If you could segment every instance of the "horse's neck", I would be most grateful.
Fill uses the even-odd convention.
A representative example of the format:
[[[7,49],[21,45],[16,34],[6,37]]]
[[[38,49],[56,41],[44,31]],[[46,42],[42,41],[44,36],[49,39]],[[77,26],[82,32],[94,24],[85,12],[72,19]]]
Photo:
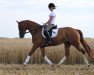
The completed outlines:
[[[36,26],[32,29],[38,30],[36,29],[41,29],[42,26],[38,24],[35,23],[34,26]]]
[[[41,25],[37,24],[35,25],[36,27],[34,28],[41,28]]]
[[[36,23],[32,24],[31,27],[29,28],[31,33],[31,34],[36,34],[37,32],[41,31],[42,28],[42,26]],[[30,29],[31,28],[31,29]]]
[[[31,25],[35,28],[41,27],[42,26],[37,23],[33,22],[32,23]]]

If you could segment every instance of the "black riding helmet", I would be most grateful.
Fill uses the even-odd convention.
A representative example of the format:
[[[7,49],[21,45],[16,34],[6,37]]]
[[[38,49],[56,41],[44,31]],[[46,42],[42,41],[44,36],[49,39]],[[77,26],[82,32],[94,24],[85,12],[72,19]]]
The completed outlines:
[[[48,8],[54,7],[55,8],[57,7],[53,4],[55,3],[49,3]]]

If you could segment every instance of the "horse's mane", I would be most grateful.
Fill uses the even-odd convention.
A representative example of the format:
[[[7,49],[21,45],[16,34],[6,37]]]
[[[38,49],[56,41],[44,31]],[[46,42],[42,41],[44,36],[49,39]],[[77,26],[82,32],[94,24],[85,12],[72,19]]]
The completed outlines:
[[[19,22],[27,23],[25,22],[29,23],[33,23],[38,25],[41,26],[41,25],[33,21],[29,20],[24,20]]]

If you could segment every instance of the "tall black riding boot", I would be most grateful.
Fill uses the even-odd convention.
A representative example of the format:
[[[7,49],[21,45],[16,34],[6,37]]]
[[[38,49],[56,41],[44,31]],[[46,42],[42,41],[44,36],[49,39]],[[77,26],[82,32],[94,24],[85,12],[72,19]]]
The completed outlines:
[[[51,44],[52,43],[50,35],[48,31],[47,32],[47,44]]]

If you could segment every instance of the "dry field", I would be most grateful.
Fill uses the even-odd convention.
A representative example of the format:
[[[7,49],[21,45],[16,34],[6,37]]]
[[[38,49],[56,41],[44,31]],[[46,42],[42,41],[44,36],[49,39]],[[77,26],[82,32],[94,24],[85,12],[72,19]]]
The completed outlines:
[[[38,48],[34,54],[32,56],[29,65],[26,66],[26,67],[22,65],[23,62],[27,55],[31,49],[32,47],[32,43],[31,39],[0,39],[0,75],[94,75],[94,59],[92,59],[87,56],[89,61],[91,65],[91,67],[89,68],[85,65],[84,64],[84,63],[81,53],[77,51],[74,47],[71,47],[70,52],[70,56],[64,63],[64,65],[62,65],[59,67],[58,68],[57,64],[64,55],[64,49],[63,45],[61,45],[54,47],[50,47],[46,48],[46,54],[50,60],[54,63],[56,64],[54,65],[56,66],[52,67],[49,65],[47,65],[45,61],[44,61],[42,56],[41,53],[40,49]],[[94,49],[94,39],[91,39],[89,38],[85,40],[87,41],[87,42],[92,49]]]
[[[26,67],[22,65],[12,64],[11,65],[1,64],[0,67],[0,75],[94,75],[94,65],[91,65],[91,68],[89,68],[85,65],[62,65],[59,67],[55,65],[56,66],[52,67],[50,65],[44,64],[42,64],[38,65],[40,64],[36,64],[30,65],[30,64],[26,66]]]

